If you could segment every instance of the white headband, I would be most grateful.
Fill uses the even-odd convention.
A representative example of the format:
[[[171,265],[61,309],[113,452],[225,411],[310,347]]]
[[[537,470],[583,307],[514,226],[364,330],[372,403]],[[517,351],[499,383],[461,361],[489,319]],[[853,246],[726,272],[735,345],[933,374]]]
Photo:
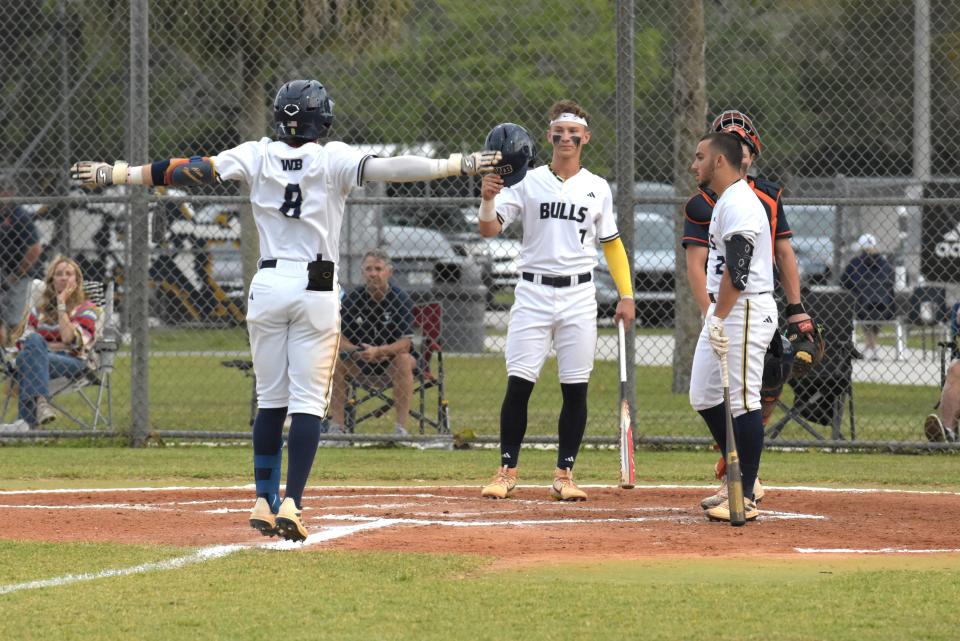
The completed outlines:
[[[584,127],[588,127],[587,121],[583,118],[572,113],[565,112],[558,115],[555,119],[550,122],[551,126],[558,123],[565,122],[571,122],[583,125]]]

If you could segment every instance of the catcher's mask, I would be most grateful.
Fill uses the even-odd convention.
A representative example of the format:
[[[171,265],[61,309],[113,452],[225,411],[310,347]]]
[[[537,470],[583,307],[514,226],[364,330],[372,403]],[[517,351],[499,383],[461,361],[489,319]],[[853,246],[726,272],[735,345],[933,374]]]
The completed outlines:
[[[274,104],[274,120],[277,138],[283,140],[312,141],[326,136],[333,121],[333,109],[334,103],[321,83],[315,80],[293,80],[283,85],[277,93]]]
[[[500,162],[492,170],[502,178],[505,186],[512,186],[520,182],[525,176],[527,170],[535,166],[536,158],[536,148],[533,138],[525,128],[513,123],[501,123],[492,129],[487,136],[484,145],[485,150],[500,151],[503,157]]]
[[[716,117],[711,126],[711,131],[733,133],[741,138],[755,156],[759,157],[761,149],[761,144],[759,136],[750,118],[743,112],[736,110],[726,110]]]
[[[790,376],[793,367],[794,353],[792,343],[778,331],[774,336],[765,354],[761,388],[762,392],[779,391]]]

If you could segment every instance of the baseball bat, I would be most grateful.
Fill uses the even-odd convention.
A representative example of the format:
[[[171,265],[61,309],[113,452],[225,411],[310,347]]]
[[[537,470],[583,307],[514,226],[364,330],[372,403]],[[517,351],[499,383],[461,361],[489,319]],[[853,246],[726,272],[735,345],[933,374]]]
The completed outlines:
[[[625,340],[625,332],[623,322],[621,319],[618,323],[619,349],[620,386],[620,475],[619,488],[630,489],[635,486],[635,475],[633,429],[629,402],[627,392],[627,378]]]
[[[741,470],[733,426],[730,398],[728,365],[727,354],[720,356],[720,362],[723,391],[726,426],[726,474],[728,490],[728,502],[731,526],[741,526],[746,523],[743,487]]]

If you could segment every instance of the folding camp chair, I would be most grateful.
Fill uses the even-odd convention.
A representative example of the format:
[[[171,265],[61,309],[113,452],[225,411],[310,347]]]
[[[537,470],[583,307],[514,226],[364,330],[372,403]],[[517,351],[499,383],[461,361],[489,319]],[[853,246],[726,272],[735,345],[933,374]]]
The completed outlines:
[[[95,366],[86,368],[79,376],[71,378],[65,377],[50,380],[49,404],[65,417],[85,429],[97,430],[101,424],[108,429],[112,426],[112,405],[111,382],[116,356],[120,343],[120,335],[114,316],[114,287],[111,281],[105,286],[99,281],[86,281],[83,286],[88,298],[99,307],[96,329],[96,339],[92,348],[95,355]],[[15,358],[12,353],[4,354],[3,371],[9,379],[0,420],[5,422],[14,392]],[[67,409],[61,397],[70,393],[76,393],[91,413],[90,418],[83,418]],[[95,394],[90,387],[96,387]]]
[[[419,425],[419,433],[423,435],[426,425],[443,434],[448,434],[450,430],[448,407],[445,397],[443,353],[439,342],[442,324],[442,306],[438,301],[413,305],[414,325],[413,347],[417,357],[417,366],[414,372],[414,386],[410,415]],[[345,427],[348,432],[353,432],[358,424],[366,420],[382,416],[393,409],[392,383],[387,375],[373,380],[366,378],[354,378],[348,376],[346,380]],[[437,388],[436,417],[428,416],[426,393],[430,388]],[[435,372],[431,368],[434,354],[437,364]]]

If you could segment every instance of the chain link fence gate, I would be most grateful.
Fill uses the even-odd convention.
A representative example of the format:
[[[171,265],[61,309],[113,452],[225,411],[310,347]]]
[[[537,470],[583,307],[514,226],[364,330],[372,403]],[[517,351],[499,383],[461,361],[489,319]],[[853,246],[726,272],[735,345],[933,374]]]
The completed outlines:
[[[493,124],[509,120],[543,133],[547,109],[557,98],[574,97],[592,114],[593,139],[583,155],[587,168],[614,181],[617,164],[616,89],[629,70],[617,55],[617,6],[609,2],[489,2],[482,11],[452,1],[175,3],[166,0],[91,4],[67,0],[13,1],[0,32],[0,167],[4,186],[3,277],[19,280],[26,239],[35,233],[43,252],[23,277],[39,276],[57,253],[75,258],[86,280],[115,283],[115,314],[123,339],[112,378],[113,428],[129,431],[139,413],[140,429],[241,433],[250,421],[252,386],[243,318],[244,287],[257,248],[243,194],[230,182],[216,189],[154,190],[138,213],[122,189],[83,194],[68,185],[66,169],[77,158],[143,160],[217,152],[270,133],[269,106],[278,85],[293,77],[318,77],[336,102],[333,137],[382,155],[409,153],[440,157],[478,147]],[[783,212],[790,222],[807,303],[837,338],[817,385],[798,396],[789,385],[773,421],[781,442],[926,442],[921,424],[939,398],[941,342],[952,340],[960,272],[957,170],[960,153],[960,8],[945,0],[704,2],[707,116],[732,106],[752,115],[764,144],[757,169],[785,186]],[[502,354],[520,244],[517,230],[487,241],[476,232],[477,180],[448,179],[427,184],[367,186],[350,200],[341,239],[343,288],[360,286],[359,260],[370,247],[384,247],[396,262],[396,283],[419,300],[442,302],[446,392],[454,429],[495,438],[506,375]],[[639,320],[636,331],[637,425],[645,439],[706,442],[702,424],[682,393],[673,393],[675,356],[692,350],[691,338],[673,317],[685,274],[677,272],[677,226],[690,188],[677,189],[673,157],[675,17],[682,3],[650,0],[633,4],[634,215],[620,217],[636,275]],[[595,272],[601,316],[587,436],[614,435],[616,388],[616,331],[609,320],[616,290],[603,265]],[[842,275],[868,234],[892,273],[882,314],[867,313]],[[530,435],[550,436],[560,402],[554,359],[549,359],[530,404]],[[131,51],[149,51],[149,72],[130,73]],[[390,431],[390,413],[358,427],[360,434]],[[131,6],[149,13],[147,36],[131,28]],[[852,390],[839,406],[815,390]],[[147,134],[146,158],[135,158],[137,130]],[[79,413],[84,403],[63,393],[62,408]],[[59,410],[52,428],[77,428]],[[131,99],[150,116],[130,121]],[[539,162],[549,161],[549,146],[543,134]],[[3,420],[15,420],[16,394]],[[30,230],[12,232],[12,219]],[[147,312],[136,301],[148,295]]]

